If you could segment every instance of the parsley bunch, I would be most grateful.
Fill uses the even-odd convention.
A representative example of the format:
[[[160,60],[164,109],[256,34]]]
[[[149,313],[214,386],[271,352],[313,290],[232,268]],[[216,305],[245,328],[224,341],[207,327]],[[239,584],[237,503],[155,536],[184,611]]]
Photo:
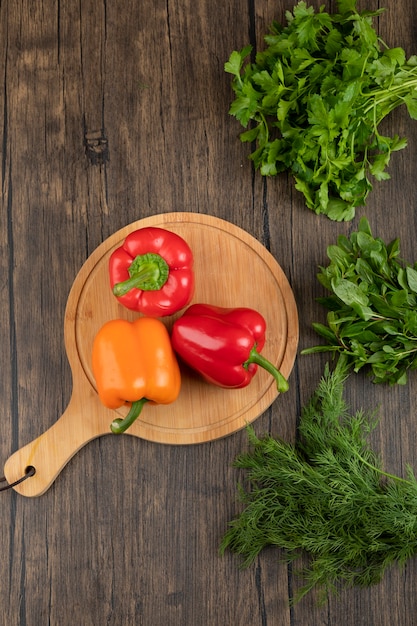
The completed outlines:
[[[254,142],[255,151],[250,155],[256,169],[268,177],[289,169],[294,176],[296,188],[303,193],[308,207],[318,213],[326,214],[332,220],[352,220],[357,206],[363,205],[372,187],[371,179],[382,180],[390,178],[387,169],[392,152],[406,147],[406,139],[383,136],[379,131],[380,122],[396,107],[405,104],[412,119],[417,119],[417,55],[407,59],[402,47],[390,48],[382,42],[373,28],[372,19],[383,10],[357,12],[355,0],[337,0],[339,14],[328,14],[322,6],[317,13],[303,1],[286,13],[287,24],[283,26],[274,21],[265,40],[269,47],[257,54],[254,64],[248,60],[252,46],[232,52],[224,70],[233,75],[232,85],[235,95],[229,111],[248,130],[240,135],[242,142]]]
[[[302,554],[309,555],[309,564],[301,573],[303,584],[294,599],[295,603],[316,586],[325,600],[327,592],[337,591],[338,586],[368,586],[379,582],[388,567],[396,563],[401,565],[417,552],[417,481],[410,467],[406,479],[382,471],[378,458],[367,443],[367,437],[376,420],[360,411],[351,416],[343,397],[346,368],[340,360],[332,373],[327,367],[315,393],[302,412],[299,428],[300,439],[294,446],[270,436],[257,438],[252,427],[248,427],[251,450],[236,457],[235,466],[247,470],[247,488],[240,486],[240,496],[245,506],[241,514],[231,522],[221,544],[221,554],[227,549],[242,555],[244,566],[248,566],[265,546],[276,546],[283,549],[289,562],[296,560]]]
[[[328,309],[327,324],[313,323],[314,330],[326,340],[328,345],[317,346],[303,350],[302,354],[329,351],[343,355],[356,373],[364,366],[369,367],[375,383],[406,384],[408,371],[417,369],[417,263],[413,266],[400,260],[400,250],[398,238],[387,245],[382,239],[373,237],[367,219],[363,217],[359,222],[358,231],[352,233],[350,237],[338,236],[337,245],[328,246],[327,253],[330,263],[318,273],[318,281],[331,292],[330,296],[317,299]]]

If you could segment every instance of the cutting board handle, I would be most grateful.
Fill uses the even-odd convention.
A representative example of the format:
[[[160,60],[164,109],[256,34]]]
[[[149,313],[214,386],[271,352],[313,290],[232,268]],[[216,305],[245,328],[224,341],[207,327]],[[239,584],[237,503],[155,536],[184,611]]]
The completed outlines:
[[[62,415],[50,428],[37,438],[18,450],[9,457],[4,466],[4,474],[9,484],[14,482],[26,474],[27,468],[34,467],[36,473],[12,488],[22,495],[29,497],[40,496],[49,488],[68,461],[85,445],[93,439],[99,436],[110,433],[110,424],[114,416],[114,412],[104,410],[105,419],[97,420],[97,400],[94,393],[87,394],[81,398],[73,394],[68,407]]]

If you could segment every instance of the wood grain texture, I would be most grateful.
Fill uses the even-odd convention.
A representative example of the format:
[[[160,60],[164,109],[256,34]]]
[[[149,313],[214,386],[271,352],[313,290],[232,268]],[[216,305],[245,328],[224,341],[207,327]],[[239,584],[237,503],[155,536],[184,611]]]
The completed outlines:
[[[252,171],[247,146],[238,142],[239,126],[227,113],[233,94],[223,66],[231,51],[250,43],[261,49],[263,35],[273,19],[281,20],[294,3],[287,0],[141,0],[37,0],[2,0],[0,7],[0,69],[3,80],[0,92],[1,198],[0,223],[1,314],[0,318],[2,430],[0,441],[0,466],[11,454],[47,430],[63,414],[71,399],[72,377],[65,350],[63,330],[66,302],[77,273],[94,249],[116,231],[141,218],[174,211],[205,213],[227,220],[248,232],[268,249],[288,276],[300,315],[300,350],[316,342],[310,323],[324,320],[324,312],[315,299],[321,292],[316,279],[317,266],[326,262],[325,249],[340,233],[348,234],[366,214],[375,234],[389,240],[400,237],[403,258],[416,261],[416,188],[417,127],[400,108],[385,122],[385,132],[409,137],[407,149],[394,154],[390,166],[391,180],[377,184],[352,224],[335,224],[308,211],[287,175],[266,181]],[[162,445],[132,437],[101,437],[82,448],[41,498],[25,498],[12,491],[0,494],[1,626],[83,625],[170,626],[411,626],[415,625],[417,561],[413,558],[402,571],[393,568],[378,586],[364,590],[347,590],[318,608],[314,593],[290,610],[288,600],[299,584],[293,570],[282,563],[279,550],[266,550],[250,568],[241,571],[239,559],[229,554],[220,559],[217,548],[229,520],[241,509],[236,499],[236,482],[243,477],[232,466],[233,458],[248,445],[244,431],[196,446]],[[403,474],[406,462],[417,468],[416,376],[402,388],[375,388],[362,373],[349,382],[346,398],[357,408],[380,408],[380,424],[371,437],[388,471]],[[293,441],[300,408],[314,390],[327,357],[297,357],[289,390],[254,422],[257,433],[270,432]],[[391,46],[401,45],[409,55],[417,52],[417,14],[412,0],[385,3],[389,10],[377,22],[381,37]],[[384,2],[359,0],[361,8],[378,8]]]

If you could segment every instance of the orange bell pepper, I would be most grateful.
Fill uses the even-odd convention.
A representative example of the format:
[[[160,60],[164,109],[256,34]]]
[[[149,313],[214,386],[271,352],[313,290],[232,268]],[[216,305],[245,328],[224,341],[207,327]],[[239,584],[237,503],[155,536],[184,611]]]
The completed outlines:
[[[124,419],[116,418],[110,426],[113,433],[119,434],[125,431],[138,417],[145,403],[156,404],[168,404],[176,400],[180,392],[181,378],[178,363],[172,348],[168,331],[162,322],[156,318],[142,317],[132,322],[120,319],[110,321],[104,324],[94,339],[92,354],[92,367],[100,400],[108,408],[115,409],[127,404],[132,405],[128,414]]]

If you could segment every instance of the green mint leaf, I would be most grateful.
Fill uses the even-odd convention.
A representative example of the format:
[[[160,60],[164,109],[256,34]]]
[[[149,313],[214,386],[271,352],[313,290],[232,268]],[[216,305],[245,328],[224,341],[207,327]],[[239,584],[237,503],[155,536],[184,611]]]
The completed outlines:
[[[407,281],[410,288],[412,292],[417,293],[417,271],[411,267],[407,267],[406,270]]]
[[[400,248],[399,239],[397,238],[390,243],[386,246],[388,258],[393,259],[399,256],[400,252]]]
[[[341,279],[332,282],[332,288],[334,292],[346,305],[351,306],[356,303],[362,306],[367,306],[368,302],[368,297],[359,286],[345,279]]]
[[[372,237],[372,234],[370,226],[368,219],[364,216],[360,218],[358,226],[358,232],[361,232],[366,234]]]
[[[368,306],[365,306],[358,302],[353,302],[351,306],[352,306],[352,308],[355,312],[360,318],[361,319],[367,321],[371,320],[374,315],[374,312],[372,308]]]
[[[375,274],[370,265],[364,258],[360,257],[356,260],[355,266],[355,271],[360,279],[364,282],[370,284],[374,281]]]
[[[363,230],[360,230],[355,234],[354,239],[355,243],[361,252],[362,253],[369,257],[372,253],[381,251],[383,247],[383,243],[373,238],[371,234]]]
[[[349,338],[360,337],[361,341],[370,342],[374,342],[378,340],[378,334],[369,329],[369,320],[365,320],[362,322],[353,323],[342,330],[341,335],[344,339]]]
[[[339,268],[344,269],[348,267],[351,261],[351,257],[350,253],[345,250],[338,245],[331,245],[327,247],[327,257],[331,260],[333,264],[337,265]]]
[[[393,293],[390,299],[390,304],[395,307],[401,307],[405,305],[407,303],[408,299],[408,294],[407,290],[402,289],[404,290],[400,290]]]
[[[408,291],[409,287],[406,276],[406,272],[404,268],[400,267],[398,270],[397,279],[399,286],[406,291]]]
[[[337,342],[337,339],[334,333],[326,326],[322,324],[318,323],[313,323],[312,325],[314,330],[320,335],[326,339],[331,343],[333,343]]]

